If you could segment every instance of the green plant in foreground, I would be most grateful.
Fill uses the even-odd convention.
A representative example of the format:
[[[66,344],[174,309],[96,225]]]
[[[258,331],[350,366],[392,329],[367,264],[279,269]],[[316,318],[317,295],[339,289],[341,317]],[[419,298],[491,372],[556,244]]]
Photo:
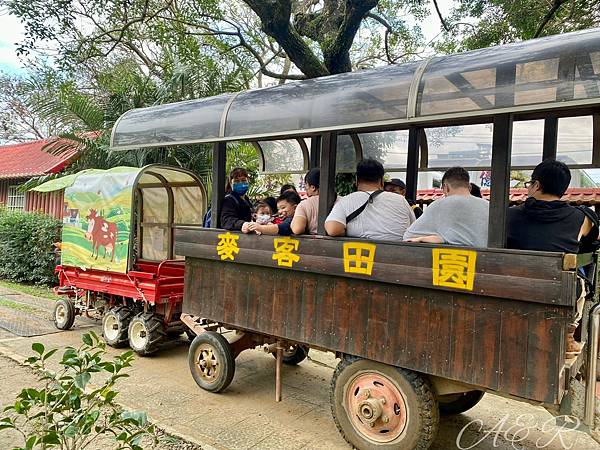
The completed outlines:
[[[18,395],[14,404],[4,408],[5,417],[0,418],[0,430],[10,429],[15,430],[22,435],[24,446],[14,450],[26,450],[56,448],[64,450],[83,450],[102,436],[114,440],[115,449],[141,450],[142,438],[151,441],[153,447],[157,442],[154,426],[149,424],[145,413],[122,411],[114,401],[118,393],[113,389],[118,379],[130,376],[123,371],[130,366],[134,355],[130,350],[117,356],[111,361],[102,359],[106,352],[106,346],[93,331],[82,336],[83,344],[77,348],[67,347],[59,363],[59,368],[56,372],[48,368],[48,362],[58,349],[46,350],[42,343],[33,343],[32,348],[36,354],[26,360],[26,364],[35,369],[39,374],[41,389],[25,388]],[[91,386],[92,375],[104,375],[93,380],[99,384]]]

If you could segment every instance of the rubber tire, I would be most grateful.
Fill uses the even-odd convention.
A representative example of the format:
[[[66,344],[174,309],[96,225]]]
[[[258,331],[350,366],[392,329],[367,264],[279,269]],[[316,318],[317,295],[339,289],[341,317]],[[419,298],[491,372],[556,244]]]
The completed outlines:
[[[110,346],[114,348],[121,348],[127,346],[128,342],[128,327],[133,315],[133,311],[129,308],[125,306],[117,306],[106,311],[102,319],[102,332],[105,342]],[[120,325],[117,337],[113,340],[108,339],[104,333],[105,327],[105,321],[109,314],[115,314]]]
[[[147,313],[141,312],[133,318],[129,324],[128,330],[129,346],[134,352],[140,356],[147,356],[153,354],[158,350],[166,335],[163,328],[163,322],[159,317],[152,313]],[[142,322],[147,336],[147,340],[143,347],[137,348],[133,345],[131,337],[131,331],[134,324]]]
[[[484,395],[484,391],[474,390],[459,394],[452,394],[439,396],[438,399],[440,414],[444,416],[460,414],[472,408],[481,400]],[[444,402],[444,398],[451,399],[449,398],[456,397],[456,399],[448,402]]]
[[[283,364],[290,366],[296,366],[307,358],[309,347],[304,345],[295,345],[295,352],[291,355],[287,355],[289,356],[284,355],[282,360]],[[276,358],[276,351],[271,354]]]
[[[409,450],[424,450],[429,448],[437,435],[439,424],[439,410],[433,389],[427,379],[412,371],[354,357],[346,357],[339,362],[331,379],[330,402],[333,418],[339,431],[348,443],[361,450],[394,450],[398,449]],[[343,404],[345,386],[350,382],[355,374],[360,371],[374,371],[380,372],[397,383],[406,399],[408,414],[408,421],[404,432],[394,441],[390,443],[378,443],[365,438],[355,430],[348,417]]]
[[[76,314],[75,307],[72,301],[67,299],[61,299],[57,301],[53,311],[53,320],[55,325],[57,329],[64,330],[69,330],[73,325],[75,320]],[[56,318],[57,308],[58,310],[59,306],[63,306],[65,308],[66,316],[66,320],[63,324],[59,324]]]
[[[232,381],[235,373],[235,359],[230,345],[226,339],[220,334],[215,332],[207,331],[201,333],[195,337],[190,346],[188,354],[188,362],[192,376],[199,387],[207,391],[215,393],[220,392],[227,388]],[[196,361],[196,352],[200,345],[207,344],[211,347],[220,365],[221,369],[218,376],[213,382],[209,382],[200,375]]]

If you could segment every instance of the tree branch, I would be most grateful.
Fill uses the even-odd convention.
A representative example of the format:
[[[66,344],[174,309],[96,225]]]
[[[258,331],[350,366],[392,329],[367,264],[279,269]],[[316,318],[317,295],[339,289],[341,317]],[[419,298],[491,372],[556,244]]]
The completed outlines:
[[[441,13],[437,0],[433,0],[433,3],[438,16],[443,27],[446,32],[450,31],[451,28],[449,27]]]
[[[546,26],[560,8],[567,0],[554,0],[551,8],[544,17],[542,21],[538,27],[533,37],[538,38],[541,34]]]

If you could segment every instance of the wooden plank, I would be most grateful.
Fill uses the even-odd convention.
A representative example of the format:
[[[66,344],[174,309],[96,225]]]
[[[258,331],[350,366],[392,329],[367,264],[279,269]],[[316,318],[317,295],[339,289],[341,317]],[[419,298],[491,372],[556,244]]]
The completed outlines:
[[[410,199],[414,201],[416,198],[418,179],[418,171],[419,157],[420,143],[422,135],[422,128],[410,127],[409,133],[407,163],[406,186],[406,198]]]
[[[499,349],[501,327],[499,326],[501,319],[501,310],[497,307],[495,308],[489,304],[480,304],[473,305],[474,315],[474,339],[475,345],[472,362],[473,366],[472,379],[472,383],[479,385],[492,386],[498,387],[498,375],[500,347]]]
[[[387,289],[380,287],[376,287],[372,290],[371,299],[368,310],[368,317],[364,334],[365,346],[363,352],[368,358],[373,359],[379,354],[389,354],[393,352],[392,342],[393,338],[399,333],[404,331],[397,327],[393,327],[389,326],[388,319],[390,316],[390,304],[397,299],[392,299]],[[394,306],[393,313],[395,317],[401,317],[402,312]],[[404,348],[404,340],[398,348]]]
[[[505,392],[511,392],[515,395],[525,397],[527,392],[526,386],[527,370],[528,318],[528,312],[523,312],[509,311],[503,310],[501,314],[501,321],[500,326],[501,330],[500,343],[498,385],[498,390]]]
[[[301,336],[303,336],[306,341],[315,342],[317,338],[317,332],[316,325],[319,312],[318,306],[317,287],[317,278],[311,274],[307,276],[304,276],[302,280],[302,301]]]
[[[504,248],[506,245],[507,229],[507,210],[509,206],[509,189],[511,158],[512,139],[513,119],[512,115],[501,115],[494,118],[493,129],[492,155],[491,168],[492,177],[491,184],[490,208],[488,227],[488,247],[499,248]]]
[[[430,296],[425,293],[421,295],[411,296],[409,305],[408,316],[409,324],[411,324],[411,328],[409,332],[408,345],[412,353],[415,360],[415,365],[426,372],[430,371],[431,362],[430,357],[430,344],[429,340],[430,328]]]
[[[474,370],[473,364],[473,358],[476,344],[475,335],[475,313],[468,303],[468,300],[462,297],[455,296],[453,306],[453,335],[454,339],[452,352],[454,369],[453,372],[454,376],[462,380],[467,380],[472,383]]]
[[[342,243],[334,240],[327,241],[307,240],[300,245],[300,261],[294,264],[293,269],[279,268],[281,272],[292,270],[321,273],[353,278],[458,292],[466,290],[442,286],[433,286],[433,271],[431,260],[431,248],[407,247],[401,245],[377,244],[375,262],[371,276],[345,272],[342,255]],[[485,251],[478,251],[479,258],[474,281],[473,291],[480,295],[501,297],[554,304],[572,304],[573,299],[565,298],[560,288],[563,276],[563,270],[555,270],[563,262],[559,253],[553,258],[548,258],[551,264],[545,265],[542,257],[534,263],[538,269],[533,279],[523,276],[528,272],[532,274],[534,257],[523,255],[526,260],[524,265],[520,256],[505,254],[497,258],[485,255]],[[247,241],[246,236],[240,236],[240,252],[235,258],[235,262],[225,261],[224,264],[242,263],[257,266],[273,267],[276,263],[272,258],[272,248],[265,249],[264,243],[259,245],[255,237]],[[180,243],[179,249],[185,249],[186,256],[202,257],[220,261],[215,249],[215,245]],[[516,276],[498,275],[493,273],[498,266],[498,259],[502,259],[508,269],[502,269],[501,272],[513,272]],[[425,267],[414,265],[426,261]],[[323,256],[325,252],[339,257]],[[247,243],[253,248],[241,247]],[[265,242],[272,242],[271,236]],[[316,254],[305,253],[314,250]],[[318,241],[322,246],[316,247]]]
[[[225,172],[226,170],[226,148],[227,144],[224,142],[213,143],[212,174],[212,184],[211,213],[211,228],[220,228],[220,218],[222,202],[225,195],[225,187],[227,175]]]
[[[320,160],[321,165],[320,176],[319,205],[318,230],[318,234],[322,235],[326,235],[324,226],[326,217],[333,206],[337,195],[335,191],[336,158],[337,146],[337,134],[332,132],[323,133]]]
[[[428,324],[429,330],[429,346],[428,351],[431,359],[430,366],[431,372],[440,374],[440,376],[447,376],[450,372],[450,366],[453,361],[451,354],[452,345],[455,340],[453,329],[453,298],[450,296],[444,296],[430,302],[430,315]]]

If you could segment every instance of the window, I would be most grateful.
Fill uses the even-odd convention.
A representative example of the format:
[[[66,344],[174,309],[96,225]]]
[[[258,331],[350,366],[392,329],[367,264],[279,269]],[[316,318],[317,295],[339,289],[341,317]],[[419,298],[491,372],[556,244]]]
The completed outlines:
[[[25,204],[25,193],[18,190],[20,186],[16,185],[8,186],[7,204],[6,205],[8,210],[16,211],[19,210],[24,210]]]

